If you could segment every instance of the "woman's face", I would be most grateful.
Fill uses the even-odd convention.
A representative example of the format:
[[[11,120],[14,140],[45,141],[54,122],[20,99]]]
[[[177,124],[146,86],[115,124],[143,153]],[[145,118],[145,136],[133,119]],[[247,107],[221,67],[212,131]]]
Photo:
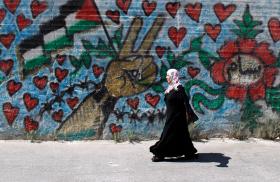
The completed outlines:
[[[168,75],[166,75],[166,79],[169,85],[170,84],[171,84],[172,81],[170,76]]]

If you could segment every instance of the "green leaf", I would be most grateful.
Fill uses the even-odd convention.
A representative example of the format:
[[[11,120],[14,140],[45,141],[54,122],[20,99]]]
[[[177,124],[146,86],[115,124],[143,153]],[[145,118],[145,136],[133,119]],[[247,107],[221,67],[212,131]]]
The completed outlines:
[[[157,85],[153,85],[152,88],[155,92],[160,93],[164,92],[164,89],[162,85],[160,84],[155,84]]]
[[[105,58],[109,57],[113,58],[116,57],[115,53],[111,48],[110,46],[105,43],[102,39],[99,39],[98,43],[94,50],[91,50],[90,53],[91,55],[96,57],[99,58]]]
[[[268,88],[266,91],[266,98],[267,104],[271,106],[272,109],[280,113],[280,87],[275,87],[273,88]]]
[[[208,52],[204,51],[200,50],[202,51],[199,51],[199,58],[201,62],[206,69],[209,69],[211,65],[211,61],[210,60],[211,56]]]
[[[253,30],[247,33],[247,34],[246,38],[253,39],[258,35],[258,34],[264,32],[261,30],[255,30],[257,29]]]
[[[279,51],[277,62],[275,64],[276,67],[280,68],[280,53]]]
[[[254,28],[256,26],[258,26],[262,24],[262,22],[260,21],[253,21],[247,26]]]
[[[91,57],[88,52],[83,52],[80,58],[86,68],[89,69],[91,64]]]
[[[182,55],[177,57],[173,66],[175,69],[179,70],[187,65],[193,64],[191,62],[187,61],[184,60]]]
[[[114,46],[116,45],[118,48],[118,50],[121,50],[122,46],[122,41],[121,43],[122,38],[123,26],[122,26],[116,30],[113,38],[112,39]]]
[[[93,45],[92,45],[90,41],[86,40],[81,40],[84,48],[89,51],[90,51],[95,49]]]
[[[161,81],[164,82],[166,81],[166,74],[168,69],[163,63],[160,70]]]
[[[171,68],[173,65],[175,60],[175,56],[173,52],[172,52],[170,48],[168,48],[167,53],[167,60]]]
[[[253,20],[253,18],[251,14],[250,13],[249,7],[247,4],[246,9],[243,15],[243,19],[244,23],[246,26],[250,25],[250,24]]]
[[[201,107],[201,105],[202,105],[208,109],[212,110],[216,110],[220,108],[223,105],[224,101],[224,95],[220,95],[218,98],[211,100],[204,96],[204,95],[200,93],[196,93],[193,95],[192,102],[193,106],[196,111],[202,114],[204,114],[204,112]]]
[[[242,22],[244,21],[238,20],[233,20],[236,25],[241,29],[245,27],[244,23]]]
[[[190,49],[195,52],[199,51],[201,48],[202,44],[202,40],[203,36],[199,36],[201,37],[193,38],[195,39],[191,40],[190,46]]]
[[[82,64],[81,60],[77,59],[75,56],[69,55],[69,57],[71,64],[77,69],[75,70],[79,70],[81,68]]]

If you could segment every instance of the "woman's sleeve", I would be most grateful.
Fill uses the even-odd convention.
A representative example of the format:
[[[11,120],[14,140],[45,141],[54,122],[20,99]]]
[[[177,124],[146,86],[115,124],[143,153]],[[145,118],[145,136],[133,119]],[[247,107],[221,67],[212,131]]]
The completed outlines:
[[[184,87],[182,85],[182,93],[184,101],[186,107],[186,111],[189,117],[191,122],[194,122],[198,120],[199,119],[198,117],[193,110],[190,104],[189,103],[189,98],[185,91]]]

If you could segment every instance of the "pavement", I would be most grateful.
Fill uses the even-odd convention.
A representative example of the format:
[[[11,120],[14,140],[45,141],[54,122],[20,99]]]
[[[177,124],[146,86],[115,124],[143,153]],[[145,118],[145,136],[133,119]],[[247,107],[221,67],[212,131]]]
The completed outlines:
[[[143,141],[136,143],[131,143],[127,142],[117,143],[108,140],[92,141],[52,142],[34,142],[17,140],[0,141],[0,181],[3,182],[92,182],[190,182],[210,182],[214,181],[223,182],[238,182],[242,181],[257,182],[275,182],[280,181],[280,142],[253,138],[248,140],[242,141],[222,138],[206,140],[193,143],[199,152],[199,159],[195,160],[171,159],[155,163],[151,161],[152,154],[149,151],[149,146],[153,145],[156,141]]]

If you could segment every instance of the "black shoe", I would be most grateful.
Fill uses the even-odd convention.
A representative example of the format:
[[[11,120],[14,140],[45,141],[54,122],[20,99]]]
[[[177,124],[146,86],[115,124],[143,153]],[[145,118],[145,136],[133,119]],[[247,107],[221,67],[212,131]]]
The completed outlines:
[[[198,159],[199,155],[197,154],[185,154],[184,157],[186,160],[193,160]]]
[[[152,162],[159,162],[164,160],[164,157],[158,156],[153,156],[152,158]]]

